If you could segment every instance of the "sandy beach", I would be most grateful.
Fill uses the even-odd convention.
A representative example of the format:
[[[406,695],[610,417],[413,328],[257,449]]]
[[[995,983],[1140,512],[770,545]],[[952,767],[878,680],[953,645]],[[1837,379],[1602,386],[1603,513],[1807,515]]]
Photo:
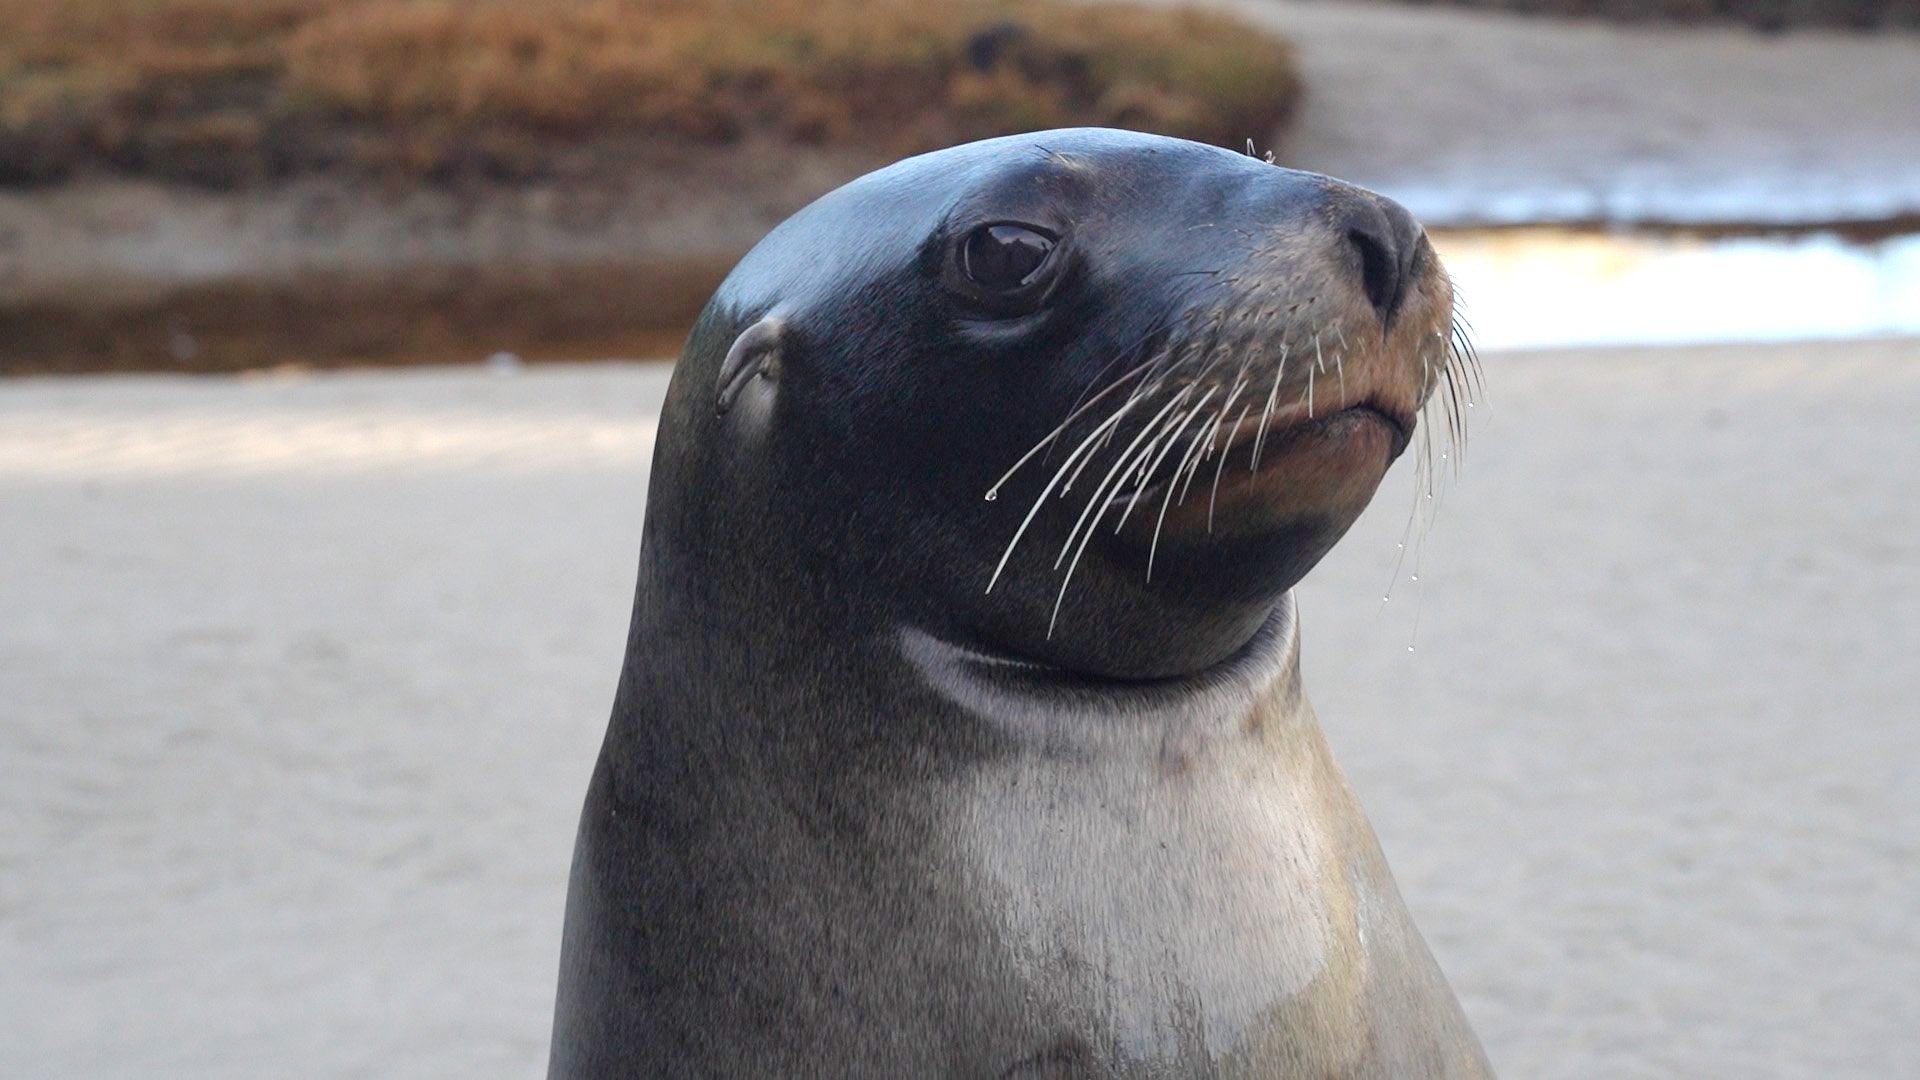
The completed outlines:
[[[604,364],[493,373],[478,368],[229,379],[122,378],[0,381],[0,1035],[0,1077],[538,1076],[543,1068],[572,827],[619,667],[665,365]],[[1358,527],[1303,587],[1306,684],[1422,925],[1503,1074],[1514,1077],[1884,1077],[1920,1074],[1920,783],[1920,499],[1920,339],[1886,343],[1494,354],[1463,470],[1384,605],[1414,491],[1404,462]]]

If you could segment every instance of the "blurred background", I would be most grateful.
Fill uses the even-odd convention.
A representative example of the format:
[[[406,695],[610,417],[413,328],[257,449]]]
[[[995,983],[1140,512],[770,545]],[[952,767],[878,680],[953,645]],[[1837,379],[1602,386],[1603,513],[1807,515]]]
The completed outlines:
[[[998,133],[1085,124],[1139,128],[1256,151],[1381,190],[1422,217],[1457,282],[1488,368],[1463,462],[1434,501],[1397,469],[1365,519],[1302,588],[1307,685],[1421,924],[1502,1073],[1513,1077],[1920,1076],[1920,161],[1920,3],[1915,0],[1221,0],[1207,4],[880,0],[0,0],[0,1077],[537,1076],[544,1064],[572,829],[620,663],[659,405],[682,334],[728,266],[779,220],[820,193],[899,156]]]

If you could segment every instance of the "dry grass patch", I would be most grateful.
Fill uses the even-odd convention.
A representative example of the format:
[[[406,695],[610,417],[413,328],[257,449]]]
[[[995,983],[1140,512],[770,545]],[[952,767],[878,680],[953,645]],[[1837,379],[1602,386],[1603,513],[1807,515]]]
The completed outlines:
[[[1283,122],[1299,90],[1289,47],[1225,16],[1180,9],[1087,6],[1043,0],[107,0],[0,0],[0,183],[47,182],[92,170],[226,186],[316,170],[346,169],[406,178],[526,178],[616,167],[638,145],[656,141],[723,143],[760,131],[803,142],[850,143],[900,153],[988,135],[1077,123],[1133,127],[1231,145],[1268,136]]]

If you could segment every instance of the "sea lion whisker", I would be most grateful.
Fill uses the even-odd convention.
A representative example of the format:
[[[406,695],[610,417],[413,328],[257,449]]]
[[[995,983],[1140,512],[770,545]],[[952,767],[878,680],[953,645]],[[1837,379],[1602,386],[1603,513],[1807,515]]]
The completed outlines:
[[[1098,515],[1089,527],[1066,570],[1051,613],[1047,631],[1047,640],[1051,640],[1056,629],[1061,608],[1075,570],[1098,524]],[[1106,511],[1103,507],[1101,515]]]
[[[1121,376],[1091,399],[1074,409],[1072,413],[1017,460],[989,489],[985,499],[990,501],[996,498],[999,489],[1028,462],[1044,448],[1055,441],[1085,412],[1136,374],[1144,370],[1152,361],[1148,361]]]
[[[1207,438],[1208,446],[1207,455],[1211,456],[1213,447],[1216,442],[1221,420],[1227,410],[1230,410],[1248,384],[1245,379],[1241,378],[1235,382],[1228,395],[1219,406],[1220,414],[1216,416]]]
[[[1445,463],[1450,457],[1455,474],[1457,476],[1467,442],[1468,432],[1466,415],[1460,408],[1460,391],[1455,381],[1465,382],[1467,376],[1462,368],[1450,363],[1444,370],[1444,380],[1446,384],[1450,415],[1454,421],[1448,433],[1447,448],[1441,451],[1441,460]]]
[[[1169,320],[1162,319],[1148,328],[1132,345],[1116,354],[1081,390],[1067,416],[1049,438],[1057,437],[1058,432],[1072,423],[1076,417],[1122,384],[1150,369],[1161,357],[1159,349],[1147,349],[1150,342],[1165,329]],[[1114,380],[1088,400],[1088,394],[1093,392],[1103,376],[1126,357],[1144,351],[1149,354],[1147,359]],[[1023,458],[1031,456],[1031,450]]]
[[[1413,536],[1413,528],[1423,501],[1420,496],[1422,477],[1430,489],[1432,481],[1432,438],[1429,427],[1423,424],[1420,428],[1416,475],[1413,494],[1391,578],[1382,598],[1383,605],[1391,600],[1392,593],[1398,584],[1405,560],[1407,547]]]
[[[1182,472],[1187,470],[1188,462],[1196,457],[1200,443],[1196,440],[1189,447],[1181,460],[1176,466],[1168,483],[1157,518],[1150,545],[1146,569],[1146,578],[1150,583],[1157,552],[1158,539]]]
[[[1060,497],[1064,498],[1078,482],[1080,475],[1093,455],[1089,455],[1081,460],[1067,480],[1066,484],[1061,488]],[[1094,447],[1093,454],[1098,454],[1109,446],[1119,429],[1117,426],[1108,427],[1101,435],[1098,444]],[[1142,401],[1151,398],[1151,392],[1142,392],[1138,388],[1134,393],[1129,395],[1124,406],[1130,408]],[[1164,360],[1166,356],[1160,355],[1154,362]],[[1156,381],[1153,388],[1157,388],[1162,382]]]
[[[1344,350],[1335,353],[1335,365],[1340,391],[1340,400],[1344,402],[1348,401],[1346,385],[1344,374]]]
[[[1431,491],[1437,482],[1437,470],[1435,456],[1435,448],[1439,442],[1430,423],[1422,426],[1423,436],[1423,455],[1422,466],[1425,485],[1427,490]],[[1421,501],[1416,491],[1415,506],[1417,507]]]
[[[1185,492],[1191,484],[1200,464],[1208,458],[1212,457],[1214,448],[1217,444],[1217,435],[1226,414],[1247,384],[1243,379],[1236,383],[1228,397],[1222,403],[1212,418],[1206,435],[1198,440],[1202,448],[1201,456],[1194,461],[1180,496],[1180,502],[1184,503],[1186,496]],[[1177,469],[1171,481],[1178,483],[1179,479],[1179,472]],[[1221,460],[1223,465],[1226,457],[1223,453]]]
[[[1186,362],[1186,353],[1191,352],[1191,343],[1163,349],[1156,358],[1156,368],[1149,377],[1140,381],[1127,398],[1131,401],[1150,398],[1166,387]]]
[[[1230,410],[1249,384],[1245,377],[1245,372],[1247,365],[1243,363],[1241,371],[1232,385],[1228,394],[1219,407],[1220,412],[1216,415],[1206,437],[1207,447],[1205,454],[1211,458],[1222,420],[1226,411]]]
[[[1063,461],[1062,470],[1072,463],[1072,468],[1057,497],[1063,499],[1069,494],[1088,464],[1096,458],[1109,445],[1117,426],[1109,427],[1086,454],[1080,457],[1077,464]]]
[[[1155,350],[1155,354],[1149,366],[1150,374],[1138,382],[1129,396],[1130,401],[1140,398],[1149,397],[1161,387],[1182,362],[1181,351],[1189,347],[1189,343],[1170,339]]]
[[[1446,437],[1450,443],[1458,439],[1458,431],[1453,400],[1449,391],[1451,383],[1450,368],[1443,365],[1439,370],[1439,378],[1432,400],[1436,403],[1445,422],[1444,429]]]
[[[1463,447],[1466,440],[1465,417],[1461,405],[1460,388],[1454,374],[1455,368],[1450,365],[1443,370],[1444,380],[1451,405],[1451,413],[1454,419],[1454,436],[1453,443],[1456,448]]]
[[[1212,442],[1212,435],[1207,438],[1195,438],[1194,445],[1203,456]],[[1219,357],[1215,356],[1198,375],[1198,379],[1205,379],[1212,373],[1214,364],[1219,362]],[[1192,468],[1187,474],[1187,486],[1192,486],[1193,475],[1200,470],[1200,461],[1193,459]],[[1181,471],[1173,468],[1173,477],[1166,482],[1170,486],[1181,483]],[[1187,502],[1187,488],[1181,488],[1181,502]],[[1219,424],[1219,415],[1215,415],[1212,423]],[[1225,405],[1221,405],[1221,411],[1225,411]],[[1188,457],[1182,458],[1184,464]]]
[[[1159,425],[1161,420],[1174,408],[1181,404],[1194,388],[1194,384],[1190,384],[1174,395],[1147,423],[1121,453],[1088,500],[1086,506],[1077,520],[1053,566],[1058,569],[1094,506],[1102,501],[1102,496],[1122,467],[1132,456],[1134,451]]]
[[[1471,352],[1471,339],[1476,332],[1469,317],[1461,305],[1457,304],[1450,313],[1449,322],[1451,330],[1462,339]]]
[[[1134,497],[1138,496],[1138,489],[1145,485],[1153,467],[1157,464],[1156,451],[1170,445],[1178,430],[1201,407],[1196,405],[1193,409],[1170,416],[1132,459],[1132,463],[1119,476],[1113,490],[1116,494],[1121,488],[1130,484],[1135,488]]]
[[[1092,457],[1102,452],[1109,446],[1119,430],[1118,426],[1109,427],[1101,434],[1099,442],[1088,457],[1082,459],[1068,478],[1066,483],[1061,489],[1059,497],[1063,498],[1070,493],[1079,480],[1081,474]],[[1129,409],[1148,398],[1145,397],[1130,397],[1126,404]]]
[[[1247,414],[1251,408],[1251,401],[1244,405],[1233,423],[1229,428],[1229,436],[1227,444],[1219,456],[1209,500],[1207,524],[1207,533],[1212,534],[1218,492],[1225,465],[1230,455],[1232,445]],[[1222,409],[1230,406],[1230,401]]]
[[[1144,369],[1148,362],[1144,362],[1106,385],[1096,395],[1095,387],[1100,386],[1103,378],[1150,337],[1153,332],[1149,329],[1134,346],[1117,353],[1090,378],[1077,395],[1061,425],[1065,425],[1089,403],[1089,395],[1093,394],[1095,400],[1115,388],[1115,384],[1124,380]]]
[[[1458,340],[1458,350],[1472,378],[1478,398],[1485,399],[1484,368],[1476,347],[1473,342],[1469,333],[1464,329],[1457,328],[1455,332]]]
[[[1159,450],[1152,463],[1144,472],[1124,511],[1116,524],[1115,533],[1120,531],[1149,484],[1148,480],[1174,446],[1178,444],[1180,436],[1205,407],[1207,399],[1203,399],[1185,413],[1177,429],[1161,443]],[[1211,397],[1213,391],[1209,390],[1207,397]]]
[[[1281,354],[1276,369],[1271,389],[1267,398],[1251,454],[1250,471],[1257,471],[1261,451],[1283,377],[1288,356],[1288,346],[1283,341]]]
[[[1471,325],[1464,313],[1457,307],[1450,313],[1449,326],[1449,349],[1470,369],[1476,384],[1484,394],[1484,372],[1477,350],[1472,340]]]
[[[1200,466],[1204,461],[1206,444],[1204,440],[1195,440],[1188,448],[1188,453],[1183,454],[1170,480],[1170,489],[1177,489],[1178,495],[1175,501],[1177,505],[1183,505]]]
[[[1053,486],[1058,483],[1069,465],[1100,435],[1101,430],[1117,424],[1133,407],[1133,403],[1129,402],[1121,407],[1083,440],[1062,464],[1047,485],[1039,494],[1011,538],[984,591],[990,593],[1004,570],[1013,551],[1043,505]]]
[[[1454,366],[1450,355],[1443,358],[1441,363],[1435,369],[1436,377],[1429,404],[1437,405],[1446,421],[1446,432],[1450,440],[1455,437],[1453,406],[1454,402],[1449,392]]]
[[[1389,582],[1381,597],[1383,606],[1391,600],[1400,578],[1409,544],[1415,542],[1414,529],[1417,521],[1421,526],[1420,537],[1424,538],[1429,521],[1420,517],[1420,508],[1425,501],[1422,497],[1423,490],[1430,490],[1432,482],[1433,438],[1430,428],[1423,425],[1419,434],[1415,473],[1407,515],[1397,547],[1397,554]]]
[[[1415,651],[1424,607],[1424,594],[1425,584],[1422,580],[1421,573],[1424,554],[1424,542],[1432,527],[1433,518],[1430,513],[1422,524],[1421,532],[1413,543],[1413,568],[1407,579],[1415,585],[1414,619],[1409,634],[1408,652]]]
[[[1051,640],[1056,628],[1060,611],[1075,571],[1101,520],[1111,507],[1108,484],[1118,474],[1119,466],[1127,461],[1133,448],[1132,443],[1120,456],[1120,460],[1089,499],[1088,509],[1098,508],[1082,535],[1063,576],[1050,617],[1046,639]],[[1151,453],[1154,444],[1150,443],[1135,457],[1135,462]],[[1068,546],[1073,545],[1073,533],[1068,538]],[[1060,561],[1056,560],[1055,569],[1059,568]],[[1075,531],[1080,527],[1076,522]],[[1083,510],[1082,519],[1087,513]]]

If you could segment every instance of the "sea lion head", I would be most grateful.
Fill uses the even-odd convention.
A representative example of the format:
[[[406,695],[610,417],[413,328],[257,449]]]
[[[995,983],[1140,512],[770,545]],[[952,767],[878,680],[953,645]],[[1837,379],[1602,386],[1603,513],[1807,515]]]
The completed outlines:
[[[1077,128],[989,140],[904,160],[831,192],[777,227],[727,278],[692,334],[668,402],[649,513],[649,543],[683,571],[706,581],[698,603],[764,622],[826,612],[851,635],[909,627],[987,654],[1101,679],[1150,680],[1195,674],[1236,654],[1355,520],[1413,434],[1423,403],[1461,376],[1450,284],[1421,227],[1397,204],[1347,184],[1213,146],[1129,132]]]

